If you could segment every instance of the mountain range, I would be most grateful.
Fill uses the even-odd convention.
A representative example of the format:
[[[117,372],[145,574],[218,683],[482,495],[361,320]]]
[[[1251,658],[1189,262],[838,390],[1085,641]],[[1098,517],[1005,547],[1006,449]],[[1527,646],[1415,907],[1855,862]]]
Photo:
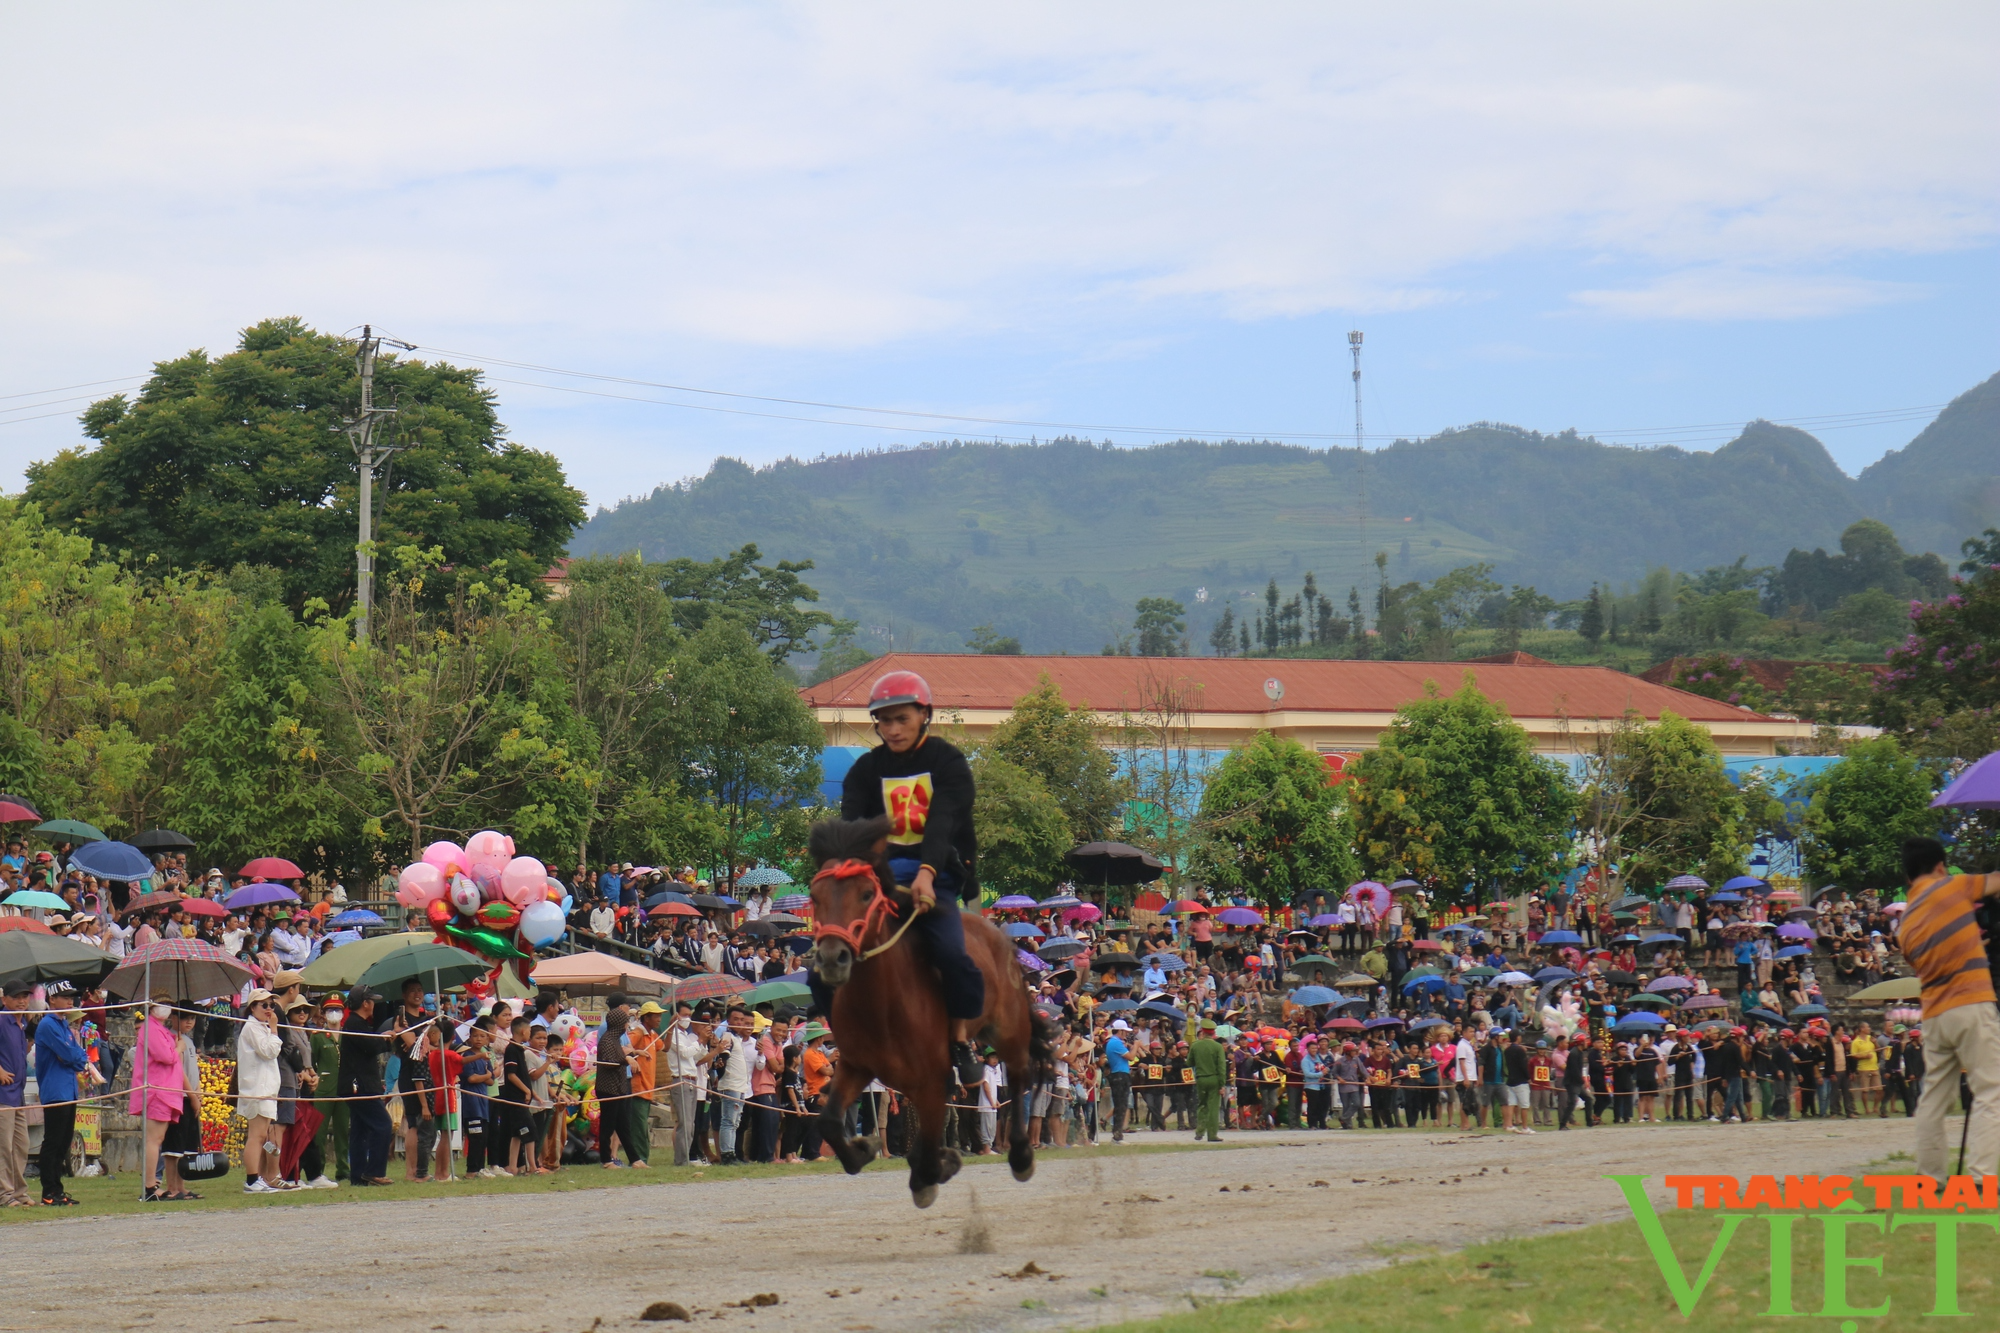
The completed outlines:
[[[812,560],[823,608],[860,623],[863,648],[953,651],[979,625],[1018,639],[1029,652],[1093,652],[1130,625],[1137,598],[1166,596],[1184,603],[1196,644],[1226,603],[1260,595],[1271,576],[1291,589],[1308,570],[1339,601],[1349,586],[1374,587],[1373,553],[1385,551],[1393,580],[1427,579],[1471,561],[1491,562],[1496,578],[1573,599],[1597,581],[1628,582],[1661,565],[1690,571],[1747,557],[1751,566],[1778,564],[1792,548],[1834,547],[1843,528],[1862,516],[1887,521],[1909,551],[1935,551],[1955,565],[1961,540],[2000,522],[2000,374],[1957,397],[1909,443],[1849,478],[1812,434],[1759,420],[1714,452],[1609,445],[1571,432],[1550,435],[1487,422],[1367,452],[1256,442],[1176,442],[1134,449],[1065,438],[1026,446],[954,442],[753,467],[721,457],[707,474],[598,511],[571,543],[572,556],[642,552],[646,559],[711,558],[754,542],[767,560]]]

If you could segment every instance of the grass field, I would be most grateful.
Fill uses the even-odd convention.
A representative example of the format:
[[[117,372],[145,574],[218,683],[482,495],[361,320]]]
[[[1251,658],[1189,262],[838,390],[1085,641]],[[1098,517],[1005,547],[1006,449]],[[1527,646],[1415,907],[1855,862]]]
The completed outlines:
[[[658,1165],[639,1170],[569,1165],[553,1175],[416,1184],[403,1183],[400,1162],[391,1162],[391,1187],[288,1191],[281,1195],[245,1195],[241,1168],[220,1179],[190,1183],[189,1189],[203,1196],[199,1201],[147,1204],[139,1202],[140,1179],[136,1171],[113,1178],[66,1179],[67,1190],[82,1206],[71,1208],[0,1208],[0,1224],[20,1224],[133,1213],[153,1213],[478,1196],[501,1196],[612,1189],[623,1187],[840,1173],[839,1163],[829,1159],[813,1163],[675,1167]],[[1213,1146],[1179,1143],[1038,1151],[1037,1161],[1200,1151],[1231,1151],[1231,1144]],[[967,1173],[1005,1165],[1003,1155],[965,1158]],[[902,1158],[876,1160],[867,1171],[907,1171]],[[29,1189],[32,1194],[39,1188],[31,1179]]]

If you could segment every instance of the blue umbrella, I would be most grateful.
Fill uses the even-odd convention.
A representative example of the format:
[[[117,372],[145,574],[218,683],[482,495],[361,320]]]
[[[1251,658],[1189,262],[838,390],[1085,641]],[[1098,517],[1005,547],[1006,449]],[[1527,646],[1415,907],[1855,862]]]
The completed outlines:
[[[357,929],[336,931],[326,936],[321,951],[356,942],[363,938],[362,932]]]
[[[1334,991],[1324,986],[1303,986],[1291,993],[1290,999],[1293,1004],[1305,1007],[1310,1007],[1337,1003],[1341,997]]]
[[[1745,900],[1740,894],[1725,891],[1710,895],[1708,901],[1712,903],[1739,903]]]
[[[1659,1015],[1643,1012],[1635,1012],[1621,1016],[1612,1031],[1636,1032],[1661,1028],[1665,1025],[1666,1019]]]
[[[1732,892],[1747,891],[1760,891],[1769,887],[1766,881],[1752,876],[1739,876],[1726,881],[1722,887],[1724,891]]]
[[[1186,1015],[1174,1006],[1162,1000],[1150,1000],[1139,1004],[1138,1012],[1151,1013],[1178,1022],[1186,1022]]]
[[[1095,1006],[1102,1012],[1112,1013],[1135,1010],[1140,1007],[1138,1002],[1123,997],[1104,1001]]]
[[[1549,966],[1541,969],[1532,976],[1534,980],[1541,983],[1558,982],[1574,979],[1578,975],[1569,969],[1557,966]]]
[[[1790,1016],[1795,1019],[1800,1018],[1819,1017],[1828,1016],[1829,1010],[1823,1005],[1810,1003],[1796,1007],[1791,1011]]]
[[[1039,905],[1045,908],[1067,908],[1081,905],[1081,900],[1070,894],[1061,894],[1041,901]]]
[[[1424,988],[1434,991],[1443,991],[1447,984],[1445,978],[1439,975],[1415,977],[1404,984],[1403,989],[1404,993],[1408,994],[1419,988]]]
[[[1018,939],[1025,938],[1042,938],[1046,935],[1041,929],[1032,923],[1020,922],[1009,923],[1003,927],[1005,933],[1011,937]]]
[[[1545,932],[1540,938],[1540,944],[1582,944],[1582,936],[1575,932],[1563,930]]]
[[[1745,1019],[1756,1019],[1773,1026],[1782,1026],[1785,1021],[1784,1016],[1767,1009],[1759,1007],[1749,1009],[1744,1012]]]
[[[329,918],[327,924],[336,927],[358,927],[384,924],[384,919],[379,915],[366,909],[358,908],[350,908]]]
[[[70,862],[72,867],[99,878],[131,882],[150,878],[157,872],[151,861],[142,851],[123,842],[105,841],[85,844],[71,853]]]
[[[1785,959],[1811,955],[1812,950],[1809,946],[1801,945],[1794,945],[1776,950],[1774,958]]]
[[[1141,961],[1144,965],[1170,973],[1186,969],[1188,965],[1184,960],[1174,954],[1156,953],[1145,956]]]
[[[1374,1029],[1378,1028],[1403,1025],[1403,1020],[1393,1016],[1383,1016],[1367,1020],[1362,1025],[1364,1029]]]
[[[60,911],[66,910],[69,905],[66,900],[53,893],[37,890],[22,890],[14,893],[5,900],[5,905],[19,909],[37,908]]]
[[[1669,932],[1660,932],[1647,937],[1642,942],[1647,945],[1668,944],[1680,944],[1685,943],[1679,935]]]
[[[736,878],[735,882],[737,887],[752,888],[788,885],[793,882],[783,870],[773,867],[757,867]]]
[[[1465,933],[1469,934],[1477,933],[1477,928],[1463,923],[1456,923],[1442,928],[1439,933]]]
[[[683,905],[692,905],[690,896],[686,893],[674,890],[662,890],[645,898],[642,905],[648,910],[669,903],[679,903]]]
[[[1412,1033],[1434,1027],[1449,1026],[1447,1020],[1435,1017],[1424,1017],[1411,1022],[1408,1029]]]

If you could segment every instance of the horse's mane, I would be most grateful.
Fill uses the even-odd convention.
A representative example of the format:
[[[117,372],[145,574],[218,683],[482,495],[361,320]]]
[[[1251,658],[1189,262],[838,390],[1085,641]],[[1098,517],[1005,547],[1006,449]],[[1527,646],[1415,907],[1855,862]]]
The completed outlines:
[[[891,824],[885,815],[857,820],[830,819],[812,825],[809,841],[809,854],[815,866],[822,866],[831,861],[852,859],[873,863],[875,844],[889,833]]]

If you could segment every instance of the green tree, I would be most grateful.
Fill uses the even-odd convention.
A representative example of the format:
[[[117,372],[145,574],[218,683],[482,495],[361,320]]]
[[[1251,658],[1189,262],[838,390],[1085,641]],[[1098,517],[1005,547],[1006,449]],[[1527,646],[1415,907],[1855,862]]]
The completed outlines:
[[[1657,723],[1649,726],[1631,718],[1621,729],[1605,733],[1591,762],[1586,804],[1592,829],[1611,864],[1620,864],[1627,887],[1641,892],[1656,889],[1677,874],[1694,873],[1715,884],[1742,873],[1744,853],[1755,823],[1764,813],[1747,811],[1742,792],[1730,781],[1720,753],[1707,730],[1665,710]]]
[[[1209,642],[1216,655],[1220,657],[1228,657],[1234,654],[1236,646],[1237,627],[1232,608],[1225,605],[1222,615],[1215,624],[1210,635]]]
[[[1908,639],[1888,654],[1888,669],[1878,682],[1873,719],[1878,725],[1903,734],[1921,755],[1972,758],[1983,751],[1961,751],[1955,756],[1939,754],[1925,734],[1943,729],[1970,737],[1978,737],[1980,724],[1990,728],[2000,708],[2000,570],[1990,569],[1954,580],[1949,596],[1911,609]]]
[[[1306,889],[1338,889],[1355,878],[1352,829],[1345,802],[1319,755],[1295,741],[1261,731],[1243,747],[1230,752],[1208,776],[1199,812],[1207,831],[1196,847],[1191,868],[1199,879],[1221,889],[1249,894],[1268,906],[1290,904]]]
[[[1115,760],[1095,739],[1100,721],[1085,707],[1070,707],[1051,678],[1044,673],[1034,690],[1016,700],[1011,714],[997,728],[981,749],[1037,777],[1062,811],[1075,843],[1101,839],[1113,831],[1128,790],[1117,774]]]
[[[1603,599],[1597,586],[1593,584],[1586,598],[1578,628],[1580,634],[1594,649],[1604,635],[1606,626],[1604,616]]]
[[[970,651],[984,655],[1022,655],[1022,647],[1018,638],[999,635],[990,624],[975,626],[967,640],[967,646]]]
[[[1073,845],[1070,824],[1058,802],[1035,773],[1001,756],[989,747],[975,754],[972,765],[976,789],[974,815],[980,855],[978,870],[982,887],[1002,893],[1022,893],[1041,896],[1067,873],[1063,855]]]
[[[875,661],[876,655],[861,647],[855,640],[856,625],[851,621],[837,621],[830,629],[826,640],[821,647],[807,683],[815,685]]]
[[[1184,656],[1187,651],[1185,636],[1185,608],[1179,602],[1165,598],[1142,598],[1137,602],[1134,626],[1137,637],[1137,655],[1151,657]]]
[[[1362,867],[1380,878],[1408,877],[1434,882],[1446,895],[1504,880],[1534,884],[1560,871],[1568,862],[1578,799],[1563,768],[1534,753],[1530,735],[1476,688],[1469,674],[1458,693],[1445,698],[1428,682],[1425,697],[1403,706],[1376,749],[1364,752],[1349,770],[1355,778],[1352,800]]]
[[[1938,835],[1943,813],[1928,807],[1937,790],[1935,772],[1904,753],[1894,737],[1885,736],[1850,744],[1843,759],[1809,782],[1810,804],[1805,816],[1801,841],[1807,869],[1817,884],[1837,884],[1850,889],[1896,889],[1903,885],[1899,846],[1905,837]]]
[[[276,566],[295,612],[315,596],[339,611],[354,597],[357,477],[354,457],[337,428],[359,406],[354,344],[288,319],[267,320],[242,332],[237,351],[215,359],[198,350],[158,365],[134,402],[116,395],[89,408],[82,429],[97,447],[72,449],[29,467],[27,497],[43,505],[52,522],[88,536],[112,553],[130,552],[173,569],[227,571],[240,564]],[[378,363],[376,398],[395,403],[394,441],[399,447],[377,489],[379,549],[441,546],[458,567],[484,567],[504,558],[539,573],[560,555],[583,518],[582,495],[568,485],[554,457],[504,440],[492,395],[476,370],[386,357]]]
[[[1265,594],[1265,609],[1260,625],[1261,642],[1267,654],[1274,654],[1280,645],[1278,625],[1280,594],[1274,577],[1269,580]]]
[[[798,576],[814,568],[813,561],[779,561],[774,567],[758,564],[761,554],[754,542],[715,560],[674,559],[657,566],[663,589],[672,602],[675,621],[687,634],[696,634],[714,620],[728,620],[741,626],[774,663],[783,663],[793,653],[806,648],[814,633],[837,625],[833,615],[800,604],[818,602],[819,594]]]

